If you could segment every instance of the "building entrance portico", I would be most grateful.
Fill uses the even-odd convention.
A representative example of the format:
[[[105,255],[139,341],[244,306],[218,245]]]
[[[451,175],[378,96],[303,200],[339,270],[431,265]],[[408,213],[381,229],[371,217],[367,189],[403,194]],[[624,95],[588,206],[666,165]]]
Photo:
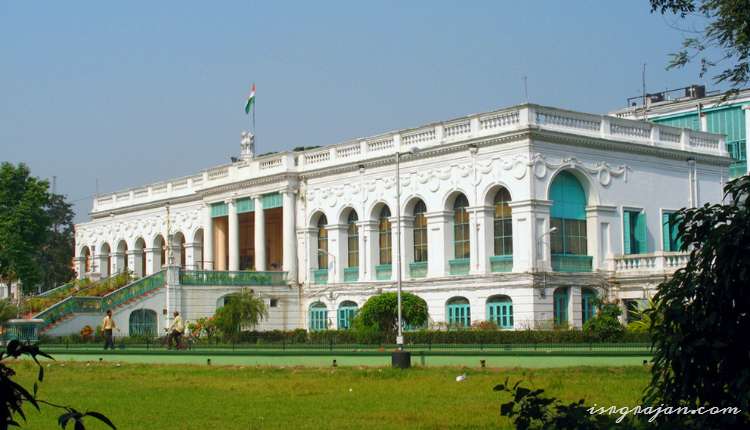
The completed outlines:
[[[213,270],[226,271],[248,270],[261,271],[280,271],[285,269],[284,248],[284,236],[295,234],[293,223],[289,223],[288,232],[284,231],[284,211],[282,194],[272,193],[259,196],[228,199],[224,201],[206,205],[208,213],[207,221],[212,234],[206,236],[205,268],[211,266]]]

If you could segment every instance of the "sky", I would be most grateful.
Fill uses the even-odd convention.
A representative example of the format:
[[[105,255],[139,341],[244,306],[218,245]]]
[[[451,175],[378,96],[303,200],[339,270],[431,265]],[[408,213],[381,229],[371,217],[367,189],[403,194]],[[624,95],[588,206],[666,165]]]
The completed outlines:
[[[716,90],[709,77],[699,79],[697,65],[680,70],[664,70],[671,53],[678,49],[683,38],[681,22],[650,13],[648,1],[411,1],[407,2],[307,1],[248,2],[244,1],[19,2],[0,0],[0,161],[28,163],[33,175],[56,181],[56,191],[74,202],[77,222],[88,220],[94,194],[111,192],[195,173],[228,160],[239,153],[240,133],[250,126],[243,109],[251,84],[256,82],[256,153],[263,153],[301,146],[326,145],[525,102],[523,76],[527,77],[529,102],[594,113],[605,113],[625,106],[627,98],[641,94],[641,64],[646,63],[647,92],[699,83]]]

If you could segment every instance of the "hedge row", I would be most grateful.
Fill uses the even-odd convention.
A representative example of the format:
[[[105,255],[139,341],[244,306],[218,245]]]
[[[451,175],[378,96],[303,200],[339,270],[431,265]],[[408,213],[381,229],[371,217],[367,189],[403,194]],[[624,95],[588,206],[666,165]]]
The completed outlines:
[[[485,331],[473,330],[433,331],[425,330],[404,333],[406,344],[559,344],[595,343],[600,341],[579,330],[553,330]],[[352,330],[336,330],[309,332],[303,329],[287,331],[254,331],[242,332],[236,343],[249,344],[352,344],[375,345],[396,343],[394,338],[378,332],[359,332]],[[42,337],[40,343],[86,343],[103,341],[98,336],[85,339],[77,335],[61,337]],[[625,332],[620,338],[606,342],[608,343],[651,343],[647,333]],[[116,342],[130,344],[152,342],[155,340],[140,336],[134,337],[117,338]],[[196,340],[200,344],[225,344],[218,336],[210,340],[203,338]]]

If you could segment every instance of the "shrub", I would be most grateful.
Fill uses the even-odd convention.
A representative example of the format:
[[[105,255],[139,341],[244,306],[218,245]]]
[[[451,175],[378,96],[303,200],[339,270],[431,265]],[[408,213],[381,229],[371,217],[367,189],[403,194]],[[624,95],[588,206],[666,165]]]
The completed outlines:
[[[91,326],[87,325],[86,325],[79,331],[81,338],[85,341],[89,341],[94,333],[94,331]]]
[[[355,316],[353,323],[355,330],[367,333],[376,330],[383,333],[387,336],[393,336],[398,327],[398,302],[396,293],[390,292],[380,294],[370,297]],[[404,291],[401,296],[402,300],[402,320],[405,325],[416,326],[422,326],[427,322],[428,316],[427,305],[424,299]]]
[[[491,321],[476,321],[472,323],[472,329],[482,331],[495,331],[499,329],[498,325],[495,322]]]
[[[583,332],[586,337],[596,341],[610,342],[621,338],[625,331],[625,327],[620,323],[619,318],[622,312],[618,305],[613,303],[600,303],[598,311],[596,315],[585,323],[583,327]]]

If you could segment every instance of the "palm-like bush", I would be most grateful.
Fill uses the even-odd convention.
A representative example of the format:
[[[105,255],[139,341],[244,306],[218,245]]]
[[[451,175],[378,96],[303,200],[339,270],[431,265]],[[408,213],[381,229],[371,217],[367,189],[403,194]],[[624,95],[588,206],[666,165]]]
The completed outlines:
[[[262,319],[268,317],[268,313],[267,308],[263,300],[253,294],[251,290],[247,289],[243,289],[242,291],[229,297],[225,305],[217,310],[215,316],[215,324],[221,331],[228,340],[236,341],[240,333],[243,329],[250,329],[259,324]]]

